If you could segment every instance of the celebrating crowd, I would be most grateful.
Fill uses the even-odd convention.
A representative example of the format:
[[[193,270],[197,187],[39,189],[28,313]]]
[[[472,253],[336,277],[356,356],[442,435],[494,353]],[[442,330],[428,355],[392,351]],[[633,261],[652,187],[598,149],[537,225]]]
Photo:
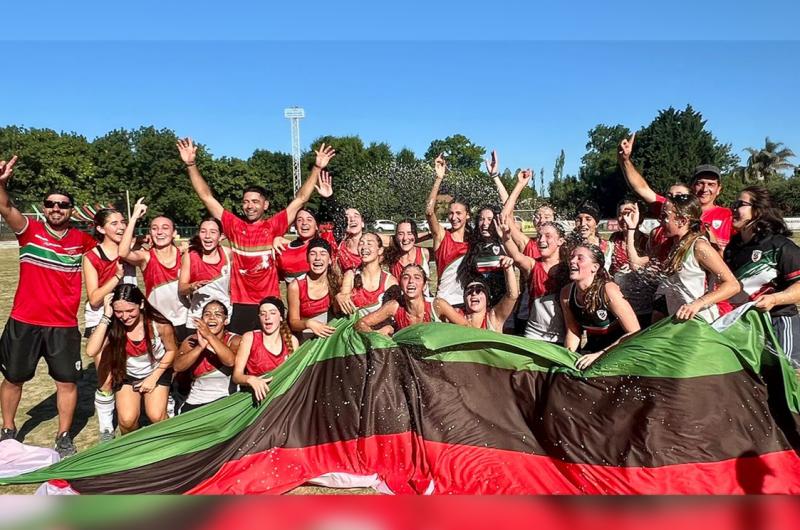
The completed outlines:
[[[354,314],[356,330],[390,335],[413,324],[439,321],[560,344],[579,354],[575,367],[584,370],[614,346],[660,319],[711,321],[748,302],[769,313],[784,355],[800,362],[800,345],[793,340],[800,331],[800,251],[765,188],[746,187],[729,209],[715,204],[721,190],[720,171],[710,164],[697,167],[688,185],[677,183],[660,196],[630,162],[635,137],[620,142],[619,160],[625,180],[638,197],[624,200],[617,207],[619,230],[606,241],[598,232],[599,209],[591,203],[579,204],[571,232],[551,207],[541,206],[534,215],[536,238],[526,235],[514,219],[515,203],[533,175],[522,170],[510,194],[499,179],[496,152],[487,163],[502,209],[482,204],[476,209],[457,196],[449,204],[447,229],[436,214],[440,186],[448,174],[444,156],[434,160],[435,179],[425,209],[430,234],[421,234],[414,219],[401,219],[392,238],[368,231],[355,203],[344,211],[344,233],[339,240],[305,207],[315,190],[323,200],[335,193],[327,167],[336,151],[321,144],[309,176],[290,203],[268,219],[269,190],[251,185],[242,192],[242,218],[223,207],[199,172],[192,139],[178,141],[177,148],[194,189],[208,211],[186,249],[176,245],[174,221],[163,215],[150,216],[148,236],[136,238],[136,225],[148,217],[144,199],[138,200],[129,219],[115,209],[101,209],[94,218],[94,238],[69,224],[75,201],[67,191],[55,189],[44,197],[44,221],[26,218],[13,204],[7,189],[17,158],[0,162],[0,214],[17,236],[20,248],[20,282],[0,342],[2,440],[17,437],[15,418],[24,383],[33,379],[39,357],[44,357],[56,388],[59,425],[54,448],[64,457],[75,453],[70,431],[77,402],[77,382],[81,374],[81,337],[77,319],[83,281],[86,292],[85,320],[86,354],[93,359],[98,374],[95,401],[101,440],[113,439],[117,424],[122,435],[138,428],[142,411],[151,423],[204,406],[241,388],[250,390],[259,402],[269,393],[269,374],[306,341],[333,335],[330,319]],[[645,233],[638,198],[660,224]],[[435,262],[436,284],[432,286],[430,261]],[[420,245],[429,237],[431,250]]]

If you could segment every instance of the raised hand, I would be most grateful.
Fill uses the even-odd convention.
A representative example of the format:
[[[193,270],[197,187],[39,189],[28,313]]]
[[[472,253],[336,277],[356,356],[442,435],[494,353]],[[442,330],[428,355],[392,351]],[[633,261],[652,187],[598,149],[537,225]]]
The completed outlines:
[[[443,153],[439,154],[434,162],[434,166],[436,177],[440,179],[444,177],[446,171],[447,165]]]
[[[533,175],[532,170],[529,168],[518,171],[517,178],[519,184],[520,182],[523,186],[527,186],[531,179]]]
[[[110,319],[113,315],[112,301],[113,297],[113,292],[104,296],[103,301],[103,314]]]
[[[491,159],[484,160],[486,167],[487,171],[490,176],[494,176],[499,175],[499,163],[497,155],[496,150],[492,150],[491,155]]]
[[[143,202],[145,197],[140,197],[137,201],[134,206],[133,213],[132,211],[131,219],[133,222],[137,221],[142,218],[143,218],[147,211],[147,205]]]
[[[15,155],[7,162],[4,160],[0,160],[0,185],[6,185],[13,173],[13,168],[19,158]]]
[[[629,211],[623,214],[623,219],[626,225],[626,229],[634,229],[638,226],[640,217],[640,213],[637,204],[633,204],[633,208]]]
[[[280,255],[289,245],[290,241],[282,236],[276,236],[273,241],[272,245],[274,250],[276,254]]]
[[[315,162],[315,166],[320,169],[324,169],[335,155],[335,151],[332,146],[322,143],[319,148],[320,149],[315,150],[316,157]]]
[[[187,165],[191,165],[195,164],[196,160],[196,154],[197,148],[194,144],[192,138],[186,138],[177,141],[177,147],[182,160]]]
[[[636,133],[634,132],[629,139],[623,138],[619,145],[618,156],[619,160],[624,162],[630,160],[631,155],[634,143]]]
[[[507,269],[514,265],[514,259],[509,256],[500,256],[499,263],[500,268],[503,269]]]
[[[318,183],[314,186],[319,195],[326,198],[331,196],[333,193],[332,183],[332,179],[330,175],[326,170],[321,170],[318,179]]]
[[[509,216],[506,214],[500,214],[493,222],[498,233],[502,238],[509,234],[511,230],[509,222]]]

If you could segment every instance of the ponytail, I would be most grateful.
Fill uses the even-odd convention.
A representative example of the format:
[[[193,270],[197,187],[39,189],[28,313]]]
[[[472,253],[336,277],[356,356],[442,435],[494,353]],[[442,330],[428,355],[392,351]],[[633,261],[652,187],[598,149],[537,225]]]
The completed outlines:
[[[689,219],[689,230],[677,243],[670,252],[664,263],[662,272],[668,277],[682,270],[684,260],[698,239],[706,235],[706,228],[704,224],[701,220],[702,211],[698,199],[692,195],[682,195],[680,196],[674,196],[670,201],[674,208],[676,217],[681,217]]]
[[[293,335],[287,321],[283,319],[280,325],[279,332],[283,341],[288,354],[292,354],[294,350],[292,341]]]

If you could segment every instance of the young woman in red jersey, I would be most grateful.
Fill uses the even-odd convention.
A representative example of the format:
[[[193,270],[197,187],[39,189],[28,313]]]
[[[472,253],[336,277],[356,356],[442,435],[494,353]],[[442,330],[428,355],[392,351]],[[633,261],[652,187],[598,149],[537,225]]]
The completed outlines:
[[[280,278],[288,283],[305,276],[309,269],[307,258],[308,243],[314,238],[320,235],[318,223],[312,212],[305,208],[301,208],[297,213],[294,225],[297,235],[296,240],[290,241],[282,237],[276,237],[273,244],[277,254],[276,261]]]
[[[309,271],[305,277],[288,284],[287,293],[289,312],[289,326],[292,331],[300,335],[304,341],[314,337],[328,337],[336,330],[332,327],[327,325],[331,304],[331,293],[338,290],[339,279],[332,267],[331,248],[328,242],[320,238],[315,238],[309,242],[307,250],[307,259],[309,266]]]
[[[101,363],[111,376],[112,385],[116,393],[116,410],[121,433],[125,434],[138,428],[142,399],[148,419],[154,423],[166,419],[169,388],[172,378],[172,365],[177,349],[173,328],[169,320],[156,309],[149,304],[137,286],[124,284],[116,287],[112,295],[108,296],[104,308],[104,315],[87,342],[86,351],[90,357],[96,357],[102,352]]]
[[[298,341],[292,334],[285,320],[286,314],[285,306],[279,298],[273,297],[267,297],[260,302],[258,315],[259,319],[259,329],[244,334],[237,350],[232,379],[234,383],[248,386],[252,389],[257,400],[262,401],[269,390],[268,384],[272,379],[260,377],[278,367],[298,346]]]
[[[427,275],[430,276],[430,269],[429,265],[430,255],[428,249],[417,246],[417,242],[419,238],[418,231],[418,227],[415,221],[407,218],[402,220],[397,223],[395,235],[392,239],[389,248],[385,251],[384,259],[393,277],[398,278],[402,274],[402,270],[406,265],[413,264],[421,266]]]
[[[92,251],[84,254],[82,267],[87,296],[85,311],[85,337],[89,337],[103,316],[104,299],[119,285],[124,283],[136,285],[136,273],[134,267],[120,260],[119,255],[119,246],[127,224],[122,214],[117,209],[108,208],[98,210],[94,217],[95,236],[100,242]],[[99,357],[94,361],[97,370],[98,388],[95,394],[95,404],[101,441],[113,440],[114,434],[113,415],[115,407],[110,375],[100,370],[101,363]]]
[[[376,331],[386,335],[390,335],[399,330],[417,323],[436,322],[440,320],[438,315],[448,313],[450,323],[468,326],[467,320],[457,312],[444,300],[437,298],[432,302],[425,299],[424,294],[424,288],[427,283],[427,277],[424,271],[420,266],[411,264],[404,268],[400,279],[399,288],[390,289],[384,302],[377,310],[364,316],[356,322],[355,329],[363,332]],[[383,325],[388,321],[392,321],[392,326]]]
[[[227,396],[230,392],[232,372],[237,351],[242,337],[227,331],[225,326],[229,316],[229,309],[225,304],[217,300],[211,300],[202,309],[201,317],[194,322],[196,333],[184,340],[180,347],[173,367],[175,372],[188,372],[191,378],[191,386],[186,400],[179,411],[184,413]]]
[[[171,321],[174,327],[178,340],[182,341],[189,334],[186,325],[188,313],[188,301],[178,293],[178,282],[181,266],[181,253],[174,243],[175,231],[174,221],[164,216],[157,216],[151,221],[149,235],[152,245],[150,249],[132,250],[131,246],[134,238],[135,227],[138,221],[143,218],[147,211],[147,207],[140,198],[135,205],[131,218],[119,246],[119,255],[121,259],[139,268],[142,272],[148,302]]]
[[[382,297],[386,290],[393,285],[397,285],[397,281],[394,276],[382,270],[381,266],[384,250],[382,239],[378,234],[367,232],[362,235],[359,244],[359,254],[363,264],[356,270],[347,271],[344,275],[340,292],[335,296],[338,307],[343,312],[349,314],[359,311],[362,316],[379,308],[382,303]]]

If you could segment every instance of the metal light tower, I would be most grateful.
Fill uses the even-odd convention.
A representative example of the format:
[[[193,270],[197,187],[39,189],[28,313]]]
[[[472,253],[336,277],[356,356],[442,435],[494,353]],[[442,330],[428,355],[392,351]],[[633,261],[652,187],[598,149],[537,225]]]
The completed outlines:
[[[284,110],[284,117],[290,120],[291,124],[292,144],[293,174],[294,193],[297,193],[301,185],[301,173],[300,160],[301,154],[300,147],[299,120],[305,117],[303,108],[295,107],[291,107]]]

